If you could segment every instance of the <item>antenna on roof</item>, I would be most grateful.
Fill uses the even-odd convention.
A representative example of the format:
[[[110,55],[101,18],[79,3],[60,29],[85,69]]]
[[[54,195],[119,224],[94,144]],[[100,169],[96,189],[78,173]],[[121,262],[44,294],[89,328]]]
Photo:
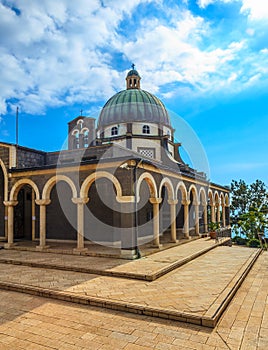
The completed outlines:
[[[18,110],[19,112],[19,108],[17,105],[16,112],[16,167],[18,167],[18,151],[19,135],[19,120],[18,115],[19,117]]]

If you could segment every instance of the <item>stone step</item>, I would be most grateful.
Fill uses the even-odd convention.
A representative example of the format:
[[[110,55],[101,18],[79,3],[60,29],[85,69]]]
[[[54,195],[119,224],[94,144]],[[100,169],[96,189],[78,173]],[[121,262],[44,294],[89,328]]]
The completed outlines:
[[[153,281],[178,268],[217,247],[218,246],[227,244],[230,241],[228,237],[217,241],[205,239],[197,241],[191,241],[183,245],[171,248],[167,251],[158,252],[142,259],[129,262],[121,261],[118,259],[96,258],[85,256],[73,256],[72,258],[61,255],[21,251],[21,252],[10,250],[0,253],[0,263],[27,266],[31,267],[53,269],[101,275],[106,276],[144,280],[149,281]]]
[[[30,267],[0,264],[0,288],[7,290],[27,293],[44,297],[127,312],[192,323],[209,327],[214,327],[222,314],[248,273],[261,252],[261,249],[255,249],[236,247],[231,248],[220,246],[203,255],[180,268],[150,283],[146,281],[136,281],[125,279],[49,269],[38,269]]]

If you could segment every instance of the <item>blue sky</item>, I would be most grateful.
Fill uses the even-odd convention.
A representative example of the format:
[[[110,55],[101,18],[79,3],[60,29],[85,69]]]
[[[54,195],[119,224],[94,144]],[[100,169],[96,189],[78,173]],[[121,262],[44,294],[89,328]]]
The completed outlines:
[[[142,76],[142,88],[155,94],[163,101],[168,109],[180,116],[193,128],[205,150],[209,161],[211,181],[227,184],[233,179],[243,179],[249,183],[258,178],[268,183],[268,41],[267,37],[268,23],[268,8],[264,0],[105,0],[101,1],[95,0],[0,0],[0,141],[15,142],[15,112],[18,105],[20,112],[20,126],[19,141],[21,145],[48,151],[60,150],[67,134],[67,122],[79,115],[81,108],[84,115],[97,116],[105,101],[115,93],[125,88],[125,76],[133,61]],[[175,115],[176,139],[180,141],[184,139]]]

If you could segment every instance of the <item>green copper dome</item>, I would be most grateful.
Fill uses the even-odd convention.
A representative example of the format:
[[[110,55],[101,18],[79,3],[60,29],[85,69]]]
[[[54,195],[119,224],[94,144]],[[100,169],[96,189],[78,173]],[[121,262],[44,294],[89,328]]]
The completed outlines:
[[[102,128],[110,125],[124,123],[140,122],[155,123],[171,127],[169,116],[163,103],[154,95],[146,91],[139,89],[127,89],[116,94],[107,101],[100,114],[98,122],[98,128]]]

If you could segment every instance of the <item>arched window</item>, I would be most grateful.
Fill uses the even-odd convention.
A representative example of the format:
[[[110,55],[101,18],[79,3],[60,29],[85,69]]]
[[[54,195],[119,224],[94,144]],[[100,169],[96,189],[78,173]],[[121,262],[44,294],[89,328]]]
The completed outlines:
[[[148,125],[144,125],[142,130],[143,134],[150,134],[150,127]]]
[[[118,135],[118,127],[115,126],[111,128],[111,136],[115,136]]]
[[[77,149],[80,148],[79,139],[79,132],[78,130],[74,130],[72,133],[73,137],[73,149]]]
[[[87,129],[86,128],[83,132],[83,140],[84,148],[87,148],[89,145],[89,136],[88,138],[89,130]]]
[[[77,126],[80,127],[81,130],[84,122],[82,119],[81,119],[80,118],[77,122]]]

